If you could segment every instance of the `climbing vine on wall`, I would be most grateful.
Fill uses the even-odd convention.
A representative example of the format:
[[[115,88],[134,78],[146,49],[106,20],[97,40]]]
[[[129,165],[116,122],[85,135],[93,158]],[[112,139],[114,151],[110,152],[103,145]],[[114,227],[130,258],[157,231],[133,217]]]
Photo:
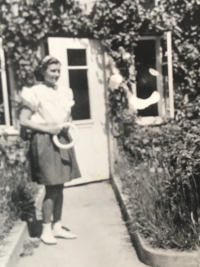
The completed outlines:
[[[157,1],[157,6],[152,7],[152,6],[147,7],[147,1],[140,0],[136,1],[112,1],[100,0],[93,11],[92,16],[94,33],[99,37],[103,38],[103,42],[111,49],[111,53],[119,61],[115,52],[121,44],[126,50],[132,52],[138,36],[145,33],[163,35],[164,32],[168,31],[172,31],[173,65],[175,88],[175,103],[177,109],[182,109],[185,104],[185,95],[189,101],[193,101],[199,95],[200,81],[199,77],[200,69],[200,43],[198,37],[200,33],[200,0],[184,0],[161,0]]]
[[[168,30],[172,30],[173,42],[173,60],[174,78],[176,85],[176,92],[175,96],[176,104],[176,108],[182,108],[184,105],[184,96],[187,95],[189,100],[194,100],[199,94],[199,89],[200,43],[198,37],[200,33],[200,0],[159,0],[156,7],[148,6],[146,0],[102,0],[96,1],[90,14],[86,14],[83,7],[79,2],[72,0],[20,0],[16,1],[18,9],[12,0],[1,0],[0,13],[1,34],[4,42],[4,46],[8,60],[13,66],[18,89],[25,85],[32,85],[34,81],[33,78],[33,70],[39,59],[37,51],[39,43],[49,36],[83,37],[100,39],[103,45],[115,60],[123,75],[128,82],[131,78],[134,82],[134,75],[128,71],[129,67],[133,62],[133,58],[125,60],[119,50],[120,47],[133,54],[134,47],[136,43],[138,36],[144,33],[153,33],[162,34]]]
[[[180,108],[184,105],[183,96],[188,96],[190,101],[192,101],[199,95],[200,91],[200,81],[199,77],[200,67],[200,44],[199,40],[200,28],[199,29],[200,21],[200,0],[184,0],[186,1],[178,0],[160,0],[157,7],[155,7],[148,15],[148,19],[152,22],[148,25],[152,30],[156,32],[160,31],[171,30],[173,39],[172,43],[173,47],[173,63],[174,79],[178,86],[176,91],[175,98],[176,107]]]
[[[58,35],[77,36],[86,30],[84,29],[87,20],[78,3],[71,0],[63,1],[51,1],[43,0],[45,1],[35,0],[30,3],[25,0],[20,0],[15,10],[11,0],[1,0],[1,30],[4,43],[4,48],[11,64],[13,64],[16,81],[19,89],[24,85],[28,86],[34,84],[33,71],[39,59],[38,56],[38,47],[41,41],[47,37],[53,35]]]

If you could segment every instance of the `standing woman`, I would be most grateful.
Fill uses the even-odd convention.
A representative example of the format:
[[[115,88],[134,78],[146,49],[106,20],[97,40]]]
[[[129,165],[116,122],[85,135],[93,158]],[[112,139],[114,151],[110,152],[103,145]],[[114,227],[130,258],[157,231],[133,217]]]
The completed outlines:
[[[21,126],[32,131],[30,142],[30,160],[32,180],[45,186],[46,192],[43,203],[42,211],[43,217],[43,229],[41,239],[45,244],[57,244],[55,237],[68,238],[77,238],[74,234],[62,228],[61,220],[63,201],[63,191],[64,183],[81,176],[77,162],[74,149],[61,149],[55,146],[52,139],[53,135],[58,135],[60,142],[66,144],[72,141],[66,128],[60,128],[61,124],[70,120],[71,114],[71,107],[74,103],[72,90],[68,88],[62,88],[56,84],[60,76],[60,72],[61,64],[57,59],[50,56],[47,56],[42,59],[35,72],[35,77],[39,83],[31,88],[23,88],[21,96],[24,105],[20,117],[20,122]],[[51,226],[51,218],[53,215],[53,223]]]

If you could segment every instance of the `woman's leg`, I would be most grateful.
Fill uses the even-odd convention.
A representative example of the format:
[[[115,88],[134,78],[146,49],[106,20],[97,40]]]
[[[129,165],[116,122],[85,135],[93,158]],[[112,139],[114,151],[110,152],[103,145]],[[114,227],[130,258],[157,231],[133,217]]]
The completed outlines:
[[[55,223],[59,221],[61,221],[62,214],[63,202],[63,187],[64,189],[63,183],[62,185],[58,185],[57,188],[57,193],[55,199],[53,211],[53,222]]]
[[[64,186],[62,185],[58,185],[57,195],[54,203],[53,216],[53,228],[55,236],[58,237],[69,239],[73,239],[76,238],[76,235],[70,232],[65,230],[62,228],[61,219],[62,215],[63,201],[63,190]]]
[[[52,244],[56,244],[57,242],[53,235],[52,231],[51,222],[51,217],[53,213],[55,201],[57,194],[57,187],[55,186],[46,186],[46,193],[44,198],[42,210],[43,216],[43,231],[41,237],[41,239],[44,243],[52,245]]]
[[[46,186],[46,193],[44,199],[42,208],[43,218],[43,223],[46,224],[51,222],[51,217],[53,213],[54,209],[55,201],[57,194],[57,190],[58,192],[57,186]]]

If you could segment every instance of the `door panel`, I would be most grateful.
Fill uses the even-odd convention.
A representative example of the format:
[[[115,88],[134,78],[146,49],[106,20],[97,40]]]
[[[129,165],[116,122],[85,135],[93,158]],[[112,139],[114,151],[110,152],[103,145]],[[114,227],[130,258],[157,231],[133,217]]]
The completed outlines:
[[[103,180],[109,178],[108,140],[107,139],[106,114],[106,99],[105,88],[104,65],[103,54],[99,41],[85,39],[71,38],[48,38],[49,54],[56,57],[61,63],[61,76],[59,81],[60,85],[72,88],[74,95],[75,104],[72,110],[72,116],[75,124],[78,128],[79,132],[79,139],[75,146],[78,162],[81,170],[82,176],[80,179],[76,179],[67,184],[69,185],[80,184],[93,181]]]

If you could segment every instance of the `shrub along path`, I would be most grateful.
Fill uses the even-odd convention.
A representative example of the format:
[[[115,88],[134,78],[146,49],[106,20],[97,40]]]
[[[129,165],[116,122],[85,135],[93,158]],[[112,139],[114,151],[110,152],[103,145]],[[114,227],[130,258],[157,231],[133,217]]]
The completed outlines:
[[[114,195],[111,185],[107,182],[101,182],[87,185],[74,187],[65,189],[65,195],[63,221],[65,226],[75,233],[76,233],[78,238],[75,240],[67,240],[59,239],[57,245],[53,246],[48,246],[41,243],[39,247],[34,250],[34,254],[20,259],[20,262],[14,267],[33,267],[37,266],[44,267],[61,267],[65,266],[76,267],[86,267],[90,266],[99,267],[123,267],[128,266],[141,267],[147,266],[140,263],[132,246],[125,224],[121,216],[121,212]]]

